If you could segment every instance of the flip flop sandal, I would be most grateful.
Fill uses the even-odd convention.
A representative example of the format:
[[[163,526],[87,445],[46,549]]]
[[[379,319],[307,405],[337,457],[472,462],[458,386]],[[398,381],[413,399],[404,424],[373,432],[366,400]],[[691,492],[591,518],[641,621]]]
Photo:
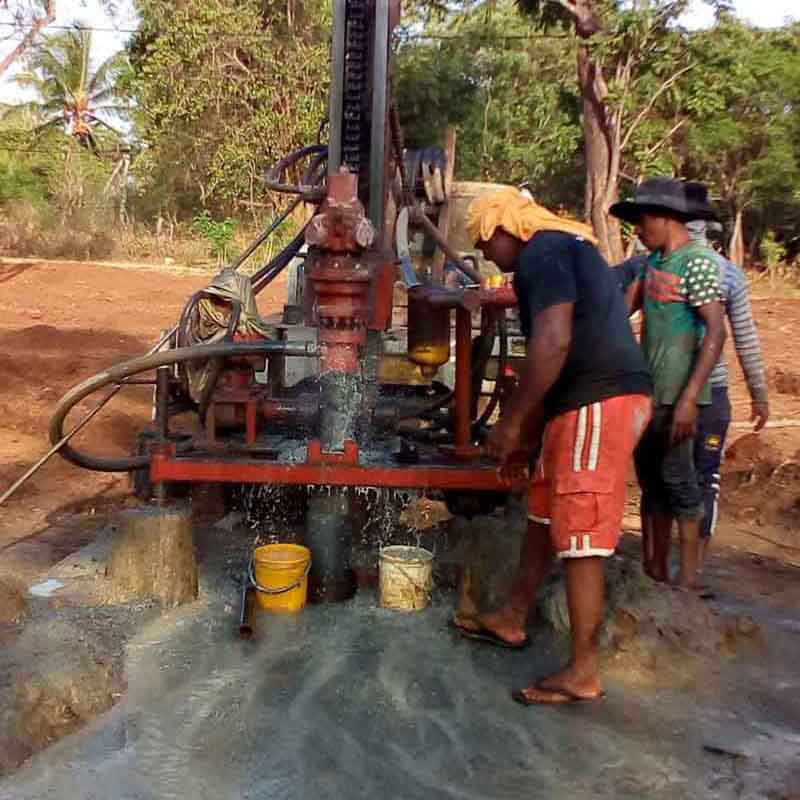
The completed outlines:
[[[601,701],[605,696],[605,691],[595,696],[587,697],[575,694],[565,688],[554,688],[542,686],[540,682],[533,687],[538,691],[549,694],[554,699],[550,700],[542,699],[534,699],[525,694],[524,689],[519,689],[512,691],[512,699],[516,702],[526,706],[553,706],[583,704],[588,704]]]
[[[522,650],[530,646],[531,642],[530,637],[526,636],[522,642],[516,643],[509,642],[500,637],[494,632],[487,628],[481,628],[474,630],[468,629],[458,625],[452,618],[448,620],[448,627],[456,632],[464,638],[480,642],[491,644],[509,650]]]

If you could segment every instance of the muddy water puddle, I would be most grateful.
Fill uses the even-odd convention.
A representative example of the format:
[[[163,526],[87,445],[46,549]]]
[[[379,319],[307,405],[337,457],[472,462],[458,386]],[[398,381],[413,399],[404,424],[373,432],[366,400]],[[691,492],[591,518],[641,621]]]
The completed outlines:
[[[53,798],[139,800],[257,798],[271,799],[387,797],[408,800],[436,798],[607,798],[768,797],[800,746],[787,719],[769,722],[739,693],[733,702],[702,701],[688,691],[666,693],[631,685],[612,673],[604,703],[570,708],[522,708],[511,701],[508,690],[553,668],[564,654],[543,634],[527,653],[507,653],[458,640],[445,626],[452,598],[439,596],[432,608],[409,616],[381,610],[368,592],[348,604],[309,608],[295,617],[258,615],[257,641],[243,643],[234,637],[235,615],[231,597],[218,597],[153,622],[129,643],[126,664],[128,689],[118,706],[83,730],[48,749],[0,786],[1,800]]]

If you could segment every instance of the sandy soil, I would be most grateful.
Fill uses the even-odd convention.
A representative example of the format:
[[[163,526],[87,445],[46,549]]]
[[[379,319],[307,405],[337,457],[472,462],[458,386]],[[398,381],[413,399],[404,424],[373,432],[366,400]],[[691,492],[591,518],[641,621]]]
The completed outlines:
[[[5,488],[48,448],[47,426],[54,403],[71,386],[108,365],[144,353],[162,331],[173,324],[188,296],[207,281],[212,273],[171,267],[1,260],[0,265],[0,421],[0,489]],[[48,564],[95,533],[85,521],[117,507],[128,492],[127,477],[82,471],[55,457],[0,512],[0,551],[16,540],[31,536],[36,545],[14,550],[31,569]],[[729,465],[737,474],[727,488],[748,484],[739,503],[736,492],[727,492],[719,541],[791,559],[800,558],[800,551],[770,545],[772,540],[786,544],[784,535],[773,536],[752,511],[760,496],[759,486],[769,480],[770,470],[750,476],[749,465],[763,457],[773,469],[800,452],[800,427],[771,428]],[[800,299],[757,299],[753,301],[768,365],[773,419],[800,425],[800,376],[793,345],[800,337]],[[151,404],[149,388],[127,388],[76,440],[104,452],[130,452],[133,432],[148,421]],[[729,341],[735,426],[729,438],[729,443],[746,434],[749,415],[749,396]],[[258,299],[262,315],[280,310],[285,296],[285,281],[282,277]],[[80,527],[72,525],[76,512],[82,512]],[[788,505],[783,496],[778,505]]]
[[[54,405],[67,389],[107,366],[144,353],[177,318],[189,295],[207,283],[213,272],[168,268],[97,265],[86,263],[1,260],[0,271],[0,489],[4,489],[50,447],[46,431]],[[79,470],[56,456],[0,510],[0,552],[11,543],[32,535],[37,541],[22,560],[33,569],[44,566],[73,549],[95,531],[84,523],[76,530],[70,525],[77,511],[102,518],[107,510],[116,506],[128,492],[127,477]],[[132,387],[120,394],[75,441],[99,452],[129,453],[133,442],[132,434],[149,420],[152,396],[148,387]],[[281,309],[286,292],[283,276],[258,299],[262,315]]]
[[[256,650],[264,686],[251,683],[252,670],[238,663],[221,663],[226,680],[243,684],[224,699],[225,711],[218,711],[210,698],[218,692],[219,654],[239,654],[227,645],[239,592],[235,581],[252,533],[243,529],[236,538],[225,528],[199,549],[213,555],[214,563],[205,567],[202,602],[156,623],[153,630],[139,628],[149,620],[149,608],[85,607],[81,601],[27,601],[29,618],[23,629],[17,624],[25,585],[49,570],[51,565],[91,541],[120,507],[131,501],[126,476],[87,473],[55,457],[0,512],[0,575],[12,573],[22,581],[14,588],[0,586],[0,608],[14,613],[0,620],[0,644],[10,644],[0,662],[0,692],[8,695],[1,707],[16,714],[32,732],[17,755],[5,746],[10,766],[110,707],[127,690],[133,705],[123,707],[121,729],[113,728],[118,717],[108,717],[111,730],[101,727],[100,744],[88,733],[91,752],[103,753],[107,737],[134,742],[143,763],[124,773],[134,796],[142,789],[138,769],[148,772],[147,753],[163,753],[173,725],[183,726],[181,714],[186,702],[210,709],[208,715],[224,721],[234,708],[256,708],[256,718],[244,721],[261,735],[275,735],[261,728],[263,698],[280,698],[296,672],[309,713],[294,710],[294,724],[276,753],[294,752],[294,736],[307,729],[309,715],[328,703],[332,721],[341,704],[340,685],[363,701],[349,705],[359,714],[389,694],[410,703],[407,724],[412,725],[430,693],[445,690],[425,682],[439,673],[426,665],[440,662],[442,670],[454,667],[452,643],[442,643],[441,632],[453,598],[442,596],[421,630],[372,611],[372,600],[359,601],[350,611],[349,627],[336,623],[339,610],[315,610],[307,616],[321,632],[300,648],[291,641],[281,642],[303,662],[272,664],[269,659],[285,650],[275,646],[272,627],[265,650]],[[632,702],[627,720],[643,720],[628,744],[619,740],[600,761],[619,761],[619,774],[606,774],[590,764],[590,784],[577,786],[571,796],[683,797],[685,787],[694,787],[694,797],[761,797],[769,775],[783,791],[768,796],[789,797],[800,785],[786,754],[797,741],[789,734],[797,720],[795,696],[797,573],[771,561],[744,557],[733,548],[800,564],[800,509],[798,505],[800,434],[800,411],[800,370],[795,365],[793,344],[800,331],[800,299],[757,299],[754,304],[768,364],[774,420],[786,423],[754,437],[738,426],[730,437],[734,445],[725,476],[725,503],[714,560],[707,579],[719,596],[714,613],[734,622],[740,639],[761,629],[770,648],[729,669],[708,656],[702,670],[722,668],[720,684],[734,701],[703,698],[703,716],[687,746],[682,730],[696,700],[692,693],[673,697],[672,711],[662,720],[661,698],[673,690],[664,685],[652,692],[652,675],[635,674],[623,664],[610,668],[612,688]],[[48,448],[47,426],[54,403],[68,388],[106,366],[145,352],[162,330],[172,325],[189,295],[207,282],[211,273],[160,268],[69,263],[0,261],[0,460],[0,492]],[[150,411],[150,389],[127,389],[88,431],[82,443],[103,452],[129,452],[132,432],[146,424]],[[352,653],[364,658],[363,648],[338,640],[345,628],[353,640],[383,624],[391,641],[422,636],[420,650],[394,648],[406,657],[395,662],[374,656],[379,686],[350,687],[340,674],[360,675],[345,659],[308,659],[308,652]],[[452,763],[458,767],[448,778],[456,786],[488,746],[485,738],[469,739],[468,732],[496,724],[491,707],[477,727],[470,718],[464,728],[441,727],[456,745],[462,735],[465,743],[426,770],[408,769],[416,789],[405,796],[434,797],[425,781]],[[507,720],[507,683],[513,673],[496,672],[493,653],[485,655],[477,679],[464,685],[468,697],[489,696]],[[550,752],[543,761],[530,755],[537,747],[526,727],[518,754],[512,754],[521,781],[538,780],[559,787],[561,778],[547,772],[557,761]],[[79,773],[88,763],[89,771],[76,777],[65,766],[63,786],[119,780],[116,757],[94,761],[81,755]],[[60,765],[58,753],[44,757],[45,775],[26,773],[7,796],[0,784],[0,797],[39,797],[52,780],[51,764]],[[620,734],[615,720],[623,704],[612,704],[585,742],[586,747]],[[732,355],[734,415],[740,426],[749,418],[749,403],[741,375]],[[262,315],[277,311],[283,304],[286,283],[279,281],[258,301]],[[173,689],[148,683],[149,676],[167,674],[178,685],[187,687],[188,698],[177,697],[174,708],[163,700]],[[639,770],[641,741],[649,741],[647,756],[651,765],[669,763],[688,765],[656,776],[661,783],[655,787],[652,769]],[[465,703],[458,681],[442,696],[445,717]],[[172,645],[174,630],[167,635],[159,626],[185,623],[191,646]],[[7,679],[14,670],[26,671],[34,659],[39,666],[32,680],[22,682],[19,693]],[[367,743],[359,740],[363,719],[351,719],[353,765]],[[399,756],[413,766],[415,747],[425,741],[383,754],[385,764]],[[379,714],[369,742],[394,741],[395,730],[382,730]],[[468,675],[473,651],[464,648],[455,667]],[[239,718],[220,729],[231,742],[238,740]],[[187,683],[183,667],[196,661],[199,653],[208,654]],[[567,738],[576,732],[566,717],[554,733]],[[87,568],[102,576],[100,562],[90,552]],[[146,711],[147,726],[130,709],[140,704]],[[73,764],[75,752],[67,740],[65,764]],[[683,600],[664,593],[665,609]],[[126,650],[125,643],[138,629],[142,638]],[[744,722],[729,734],[730,714]],[[320,743],[310,740],[302,753],[317,752]],[[631,539],[629,561],[635,565],[637,544]],[[632,785],[625,795],[617,791],[620,779]],[[417,676],[409,662],[424,666],[426,676]],[[317,764],[319,775],[329,768],[324,758]],[[44,641],[53,658],[41,659]],[[373,778],[354,772],[366,787]],[[749,739],[754,719],[762,728]],[[516,782],[504,796],[518,796]],[[314,688],[332,686],[330,697]],[[664,637],[662,626],[651,626],[660,639]],[[485,792],[471,795],[464,784],[462,796],[486,796]],[[732,777],[726,773],[730,759],[735,762]],[[514,670],[513,680],[522,680],[524,671]],[[76,790],[60,796],[90,796]],[[87,694],[77,689],[88,684],[95,688]],[[148,657],[137,663],[137,647]],[[273,763],[267,773],[284,774]],[[256,781],[262,765],[246,779]],[[197,745],[179,740],[178,749]],[[166,779],[186,777],[165,771]],[[286,710],[280,705],[272,710],[279,716]],[[699,662],[692,659],[693,681]],[[163,641],[171,642],[168,648],[154,647]],[[745,762],[744,776],[734,773]],[[533,717],[518,717],[516,726]],[[769,748],[758,737],[769,737]],[[169,664],[152,661],[163,656]],[[762,670],[766,656],[771,668]],[[616,749],[631,755],[622,759]],[[706,762],[720,760],[721,768]],[[494,676],[489,685],[483,674]],[[201,768],[202,780],[211,780]]]

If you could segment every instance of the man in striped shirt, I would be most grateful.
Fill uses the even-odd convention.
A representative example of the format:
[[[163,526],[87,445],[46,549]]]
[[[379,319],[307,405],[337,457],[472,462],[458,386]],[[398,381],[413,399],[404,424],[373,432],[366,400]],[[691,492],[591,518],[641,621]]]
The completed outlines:
[[[699,571],[703,568],[710,540],[716,525],[720,483],[720,468],[725,440],[731,419],[731,406],[728,394],[729,375],[727,363],[723,352],[711,375],[712,403],[700,409],[695,446],[695,464],[704,501],[704,517],[700,530],[698,565]],[[760,343],[751,310],[746,277],[739,267],[731,261],[717,254],[720,283],[720,294],[731,329],[738,359],[745,377],[751,400],[751,418],[757,431],[764,427],[769,417],[768,395]],[[707,246],[707,222],[696,220],[687,224],[692,240]]]

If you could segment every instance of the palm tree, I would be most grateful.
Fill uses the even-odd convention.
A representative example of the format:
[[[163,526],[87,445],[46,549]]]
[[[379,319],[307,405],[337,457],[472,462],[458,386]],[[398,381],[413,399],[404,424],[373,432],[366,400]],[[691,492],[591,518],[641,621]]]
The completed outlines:
[[[72,28],[64,32],[45,37],[43,41],[27,59],[27,70],[16,78],[17,83],[36,92],[39,99],[26,105],[44,121],[35,130],[39,131],[58,126],[83,145],[97,152],[96,129],[101,126],[120,136],[119,131],[100,115],[122,115],[128,109],[120,103],[117,82],[128,66],[127,57],[124,51],[116,52],[93,70],[91,65],[92,33],[76,22]]]

